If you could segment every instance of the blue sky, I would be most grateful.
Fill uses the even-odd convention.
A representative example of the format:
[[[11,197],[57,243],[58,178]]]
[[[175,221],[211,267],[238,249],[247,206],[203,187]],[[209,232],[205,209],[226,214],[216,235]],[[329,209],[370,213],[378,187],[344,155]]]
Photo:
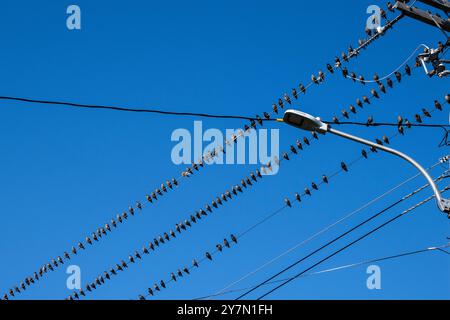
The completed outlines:
[[[137,107],[157,107],[165,110],[253,115],[270,110],[272,103],[300,82],[307,83],[311,76],[364,35],[367,7],[378,1],[315,2],[283,1],[127,1],[2,1],[0,27],[3,46],[0,52],[0,95],[5,95]],[[171,160],[171,133],[178,128],[193,129],[193,119],[47,106],[36,106],[2,101],[0,111],[0,174],[1,236],[0,292],[5,292],[50,259],[59,255],[165,181],[177,176],[185,168],[174,165]],[[214,293],[329,224],[414,174],[413,168],[389,155],[379,154],[354,166],[348,174],[340,175],[309,199],[260,226],[233,247],[159,294],[159,299],[189,299]],[[89,299],[134,299],[154,283],[213,249],[215,244],[231,233],[239,233],[282,205],[284,199],[338,168],[341,161],[349,162],[358,156],[361,146],[329,136],[283,166],[277,175],[268,177],[181,236],[89,295]],[[84,284],[207,203],[257,168],[253,165],[222,165],[209,167],[181,184],[179,188],[119,228],[105,239],[71,261],[81,267]],[[382,271],[382,290],[368,290],[366,268],[362,267],[298,280],[271,295],[275,299],[450,299],[450,260],[444,254],[429,253],[379,264]],[[430,203],[322,265],[326,268],[444,243],[450,234],[448,220]],[[403,62],[419,44],[435,45],[443,36],[437,29],[404,18],[395,28],[349,64],[348,68],[369,78],[376,72],[381,75],[387,74]],[[394,121],[399,114],[411,118],[423,108],[433,109],[433,101],[444,97],[448,90],[448,79],[429,79],[419,68],[414,74],[352,119],[364,121],[371,115],[378,121]],[[325,84],[313,88],[295,106],[328,120],[371,89],[338,76],[326,78]],[[243,288],[257,283],[425,182],[417,179],[347,223],[315,240],[238,285]],[[425,166],[433,164],[449,150],[437,147],[442,137],[440,129],[417,129],[392,142],[393,146],[411,155]],[[64,266],[22,294],[18,299],[62,299],[69,294]],[[280,128],[280,149],[285,150],[305,134],[282,124],[269,124],[270,128]],[[82,31],[69,31],[66,27],[66,7],[75,3],[82,9]],[[345,128],[370,139],[395,133],[395,128]],[[240,128],[246,123],[239,120],[203,120],[203,128]],[[372,227],[430,194],[428,190],[372,223]],[[432,123],[448,123],[447,106],[445,111],[434,113]],[[331,248],[293,270],[299,272],[330,252]],[[436,176],[444,170],[440,167],[432,172]],[[354,234],[334,249],[355,238]]]

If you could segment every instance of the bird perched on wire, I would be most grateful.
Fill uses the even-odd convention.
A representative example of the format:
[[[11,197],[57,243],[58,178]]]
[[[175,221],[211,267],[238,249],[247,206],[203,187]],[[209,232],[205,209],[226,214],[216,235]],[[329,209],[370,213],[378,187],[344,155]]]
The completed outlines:
[[[378,84],[378,85],[381,92],[386,93],[386,89],[384,85],[381,83]]]
[[[341,62],[339,58],[340,57],[335,57],[335,67],[338,68],[341,66]]]
[[[355,72],[352,71],[350,74],[350,78],[355,82],[356,82],[357,77],[355,73]]]
[[[354,114],[356,114],[356,108],[352,105],[349,106],[350,111]]]
[[[346,164],[343,162],[341,162],[341,166],[342,170],[345,170],[343,171],[348,172],[348,168]]]
[[[206,252],[205,255],[207,259],[212,260],[212,257],[210,253],[208,252]]]
[[[319,82],[315,76],[316,75],[311,75],[311,81],[316,84],[319,84]]]
[[[362,149],[361,153],[363,157],[367,159],[368,157],[368,155],[365,149]]]
[[[375,98],[379,98],[378,92],[374,89],[373,90],[372,88],[371,93]]]
[[[217,244],[216,247],[219,252],[222,252],[223,248],[221,244]]]
[[[305,190],[305,194],[311,196],[311,192],[310,192],[309,188],[306,187]]]
[[[235,237],[232,233],[230,236],[230,237],[233,242],[237,244],[238,241],[237,240],[236,235]]]
[[[394,85],[392,80],[389,78],[387,80],[387,85],[391,88],[393,88],[393,84]]]
[[[358,98],[357,97],[356,102],[357,106],[361,108],[363,108],[363,104],[361,100]]]
[[[446,94],[445,98],[446,102],[450,104],[450,95],[448,94]]]
[[[306,93],[306,89],[304,85],[303,84],[299,84],[299,88],[301,93],[305,94]]]
[[[437,110],[442,111],[442,106],[439,101],[435,100],[434,103],[435,107]],[[448,103],[450,103],[450,97],[449,95],[449,99]],[[446,98],[447,100],[447,95]]]
[[[194,259],[192,263],[194,267],[198,267],[199,266],[197,261]]]
[[[298,98],[298,93],[296,89],[294,87],[292,90],[292,94],[295,99],[297,100]]]
[[[415,116],[416,122],[421,123],[422,123],[422,119],[421,119],[420,115],[416,114]]]
[[[425,116],[431,118],[431,115],[429,111],[424,108],[422,108],[422,112],[424,115]]]
[[[319,70],[318,75],[318,80],[321,82],[325,81],[325,75],[323,71],[321,70]]]
[[[374,120],[373,116],[369,116],[367,121],[366,124],[367,126],[371,126],[374,122]]]
[[[405,72],[409,77],[411,74],[411,69],[408,64],[407,66],[406,64],[405,68]]]
[[[349,76],[349,72],[347,68],[345,67],[343,68],[342,69],[342,74],[344,78],[347,78]]]
[[[285,203],[288,207],[292,207],[290,200],[287,198],[285,198]]]
[[[349,115],[347,111],[344,109],[343,111],[342,109],[342,114],[345,118],[349,119]]]
[[[329,64],[327,64],[327,67],[326,65],[328,72],[330,72],[332,75],[334,72],[334,71],[333,67]]]
[[[365,80],[363,76],[361,75],[360,74],[359,79],[360,83],[364,85],[365,85]]]
[[[288,94],[286,92],[283,97],[285,101],[289,104],[291,104],[291,100]]]
[[[227,239],[225,238],[223,241],[224,246],[228,248],[230,248],[230,245]]]
[[[396,71],[395,74],[395,76],[398,82],[400,83],[402,78],[402,76],[400,72]]]
[[[363,102],[369,104],[370,104],[370,101],[367,96],[363,96]]]

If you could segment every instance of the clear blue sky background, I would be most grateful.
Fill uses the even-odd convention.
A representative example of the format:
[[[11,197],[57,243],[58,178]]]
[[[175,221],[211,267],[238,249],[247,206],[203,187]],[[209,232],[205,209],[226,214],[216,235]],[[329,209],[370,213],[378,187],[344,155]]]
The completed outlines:
[[[0,95],[7,95],[139,107],[158,107],[167,110],[254,115],[269,110],[272,103],[300,82],[308,82],[311,75],[364,35],[367,6],[376,1],[313,2],[297,1],[139,1],[2,1],[0,13],[0,31],[2,42],[0,53]],[[193,119],[0,102],[0,177],[1,235],[0,292],[7,291],[51,258],[59,255],[169,178],[177,176],[183,168],[172,164],[170,134],[177,128],[192,129]],[[215,292],[310,235],[415,173],[414,169],[389,155],[379,154],[356,165],[350,173],[338,177],[311,198],[256,229],[235,246],[158,295],[162,299],[189,299]],[[334,172],[343,160],[349,162],[357,157],[362,147],[333,137],[326,137],[282,168],[278,175],[265,178],[250,191],[231,202],[184,234],[90,295],[91,299],[134,299],[150,285],[203,254],[230,233],[239,233],[281,205],[285,196],[290,196],[326,173]],[[257,167],[252,165],[230,166],[208,167],[116,231],[71,262],[81,267],[84,284],[210,201]],[[444,254],[429,253],[382,264],[382,290],[369,291],[366,287],[366,266],[299,280],[269,296],[275,299],[385,299],[450,298],[450,259]],[[450,234],[449,221],[430,203],[324,264],[325,268],[444,243]],[[388,34],[350,63],[349,69],[371,78],[374,73],[387,74],[401,63],[422,42],[434,46],[443,35],[433,28],[405,18]],[[429,79],[418,68],[411,77],[353,119],[365,121],[370,114],[380,121],[394,121],[399,113],[410,118],[424,107],[432,109],[435,98],[442,100],[448,88],[448,79]],[[323,86],[313,88],[296,106],[328,119],[371,89],[354,83],[339,76],[329,77]],[[237,286],[245,287],[256,283],[423,183],[419,178],[337,229],[321,237]],[[393,141],[394,146],[412,155],[425,165],[432,165],[449,150],[437,147],[443,134],[439,129],[414,129],[406,136]],[[63,267],[21,295],[20,299],[62,299],[70,293],[65,286],[67,276]],[[65,24],[67,6],[75,2],[82,8],[82,31],[68,31]],[[291,128],[271,123],[280,130],[282,151],[304,134]],[[349,131],[371,138],[394,134],[395,128],[372,129],[348,127]],[[240,128],[244,122],[204,120],[204,128]],[[427,191],[374,222],[374,226],[431,193]],[[448,123],[448,110],[437,114],[431,122]],[[324,256],[325,252],[294,270],[298,272]]]

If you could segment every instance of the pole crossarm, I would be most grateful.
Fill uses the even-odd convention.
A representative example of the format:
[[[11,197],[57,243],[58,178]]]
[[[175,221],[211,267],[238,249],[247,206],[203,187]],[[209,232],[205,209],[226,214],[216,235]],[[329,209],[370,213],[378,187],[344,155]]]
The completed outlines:
[[[397,9],[401,11],[405,15],[435,27],[438,27],[445,31],[450,32],[450,20],[445,20],[438,16],[430,13],[421,9],[409,6],[402,2],[397,1],[396,5]]]

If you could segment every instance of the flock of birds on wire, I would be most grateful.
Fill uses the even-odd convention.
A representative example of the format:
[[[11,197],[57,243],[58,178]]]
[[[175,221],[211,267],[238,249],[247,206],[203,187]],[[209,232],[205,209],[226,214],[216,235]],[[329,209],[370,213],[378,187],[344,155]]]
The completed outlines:
[[[74,293],[66,299],[77,299],[94,290],[138,260],[158,247],[184,231],[232,198],[251,186],[264,176],[260,173],[272,168],[271,162],[241,180],[240,184],[234,186],[213,200],[202,209],[198,210],[187,219],[176,224],[174,228],[164,233],[142,248],[142,252],[136,251],[128,257],[128,263],[122,260],[89,284],[84,288]],[[88,247],[101,240],[121,224],[126,222],[130,216],[134,216],[137,212],[142,211],[145,204],[153,204],[166,193],[179,186],[179,180],[173,178],[168,180],[146,196],[146,201],[139,201],[101,227],[61,255],[50,260],[22,282],[3,295],[2,299],[7,300],[22,292],[32,285],[36,283],[48,273],[56,269]],[[365,79],[362,75],[358,76],[353,72],[349,72],[343,64],[356,56],[372,42],[391,28],[403,16],[401,15],[392,21],[387,21],[385,27],[380,31],[365,30],[369,40],[359,40],[359,46],[356,50],[350,46],[347,52],[342,53],[340,58],[336,57],[333,64],[327,64],[325,71],[333,75],[339,68],[344,77],[365,84]],[[236,235],[230,235],[229,239],[225,238],[222,242],[216,245],[216,250],[212,252],[206,252],[202,260],[193,260],[191,267],[184,267],[170,274],[170,280],[157,282],[152,288],[148,288],[148,295],[152,295],[156,292],[166,287],[166,282],[175,281],[184,275],[189,275],[191,268],[198,267],[200,262],[204,260],[212,260],[212,255],[238,242]],[[325,73],[320,69],[318,75],[311,75],[311,83],[307,85],[299,84],[298,88],[293,88],[291,92],[292,97],[286,93],[272,105],[272,112],[276,115],[288,104],[292,104],[294,99],[298,100],[301,94],[305,94],[311,85],[319,85],[325,81]],[[198,162],[193,164],[181,173],[181,178],[187,178],[204,167],[205,163],[216,156],[218,151],[224,151],[222,146],[205,154]],[[256,115],[256,120],[251,120],[249,125],[245,125],[240,134],[231,136],[231,141],[225,140],[225,144],[230,144],[250,130],[256,129],[257,124],[263,125],[264,120],[272,118],[268,112],[264,112],[262,116]],[[297,140],[295,145],[290,145],[290,152],[282,152],[283,159],[275,159],[277,166],[284,160],[290,160],[289,156],[298,154],[303,149],[305,145],[309,146],[311,141],[305,136],[302,141]],[[394,88],[394,83],[389,77],[384,85],[376,73],[372,79],[377,83],[380,92],[386,95],[386,88]],[[411,123],[408,119],[398,116],[398,130],[400,134],[404,134],[404,127],[411,128]],[[416,123],[422,123],[422,117],[431,117],[431,113],[427,109],[422,109],[422,115],[418,114],[414,115]],[[357,108],[350,104],[349,110],[342,110],[342,117],[348,119],[351,114],[357,114]],[[364,104],[371,104],[368,95],[361,98],[356,99],[356,106],[363,108]],[[303,195],[311,195],[311,190],[318,190],[320,184],[312,182],[310,188],[306,186]],[[380,144],[389,144],[389,139],[386,135],[375,141]],[[374,99],[380,99],[380,94],[373,88],[370,95]],[[396,70],[395,79],[399,84],[402,80],[402,74]],[[344,162],[340,162],[341,170],[347,172],[349,166]],[[435,110],[442,110],[442,104],[435,99]],[[411,75],[411,68],[406,64],[405,75]],[[286,198],[284,203],[288,207],[292,207],[292,201]],[[322,175],[321,183],[328,183],[328,176]],[[374,121],[373,117],[369,117],[366,124],[370,126]],[[301,202],[301,195],[296,193],[294,197],[296,201]],[[335,115],[332,122],[339,124],[341,120]],[[367,151],[363,149],[361,154],[364,158],[368,157]],[[388,2],[388,10],[394,12],[393,5]],[[450,104],[450,97],[447,93],[445,97],[446,102]],[[318,139],[317,133],[312,131],[312,138]],[[382,10],[382,18],[387,19],[386,12]],[[420,67],[420,61],[416,60],[415,67]],[[145,299],[144,295],[140,295],[139,299]],[[377,149],[371,148],[372,153]]]

